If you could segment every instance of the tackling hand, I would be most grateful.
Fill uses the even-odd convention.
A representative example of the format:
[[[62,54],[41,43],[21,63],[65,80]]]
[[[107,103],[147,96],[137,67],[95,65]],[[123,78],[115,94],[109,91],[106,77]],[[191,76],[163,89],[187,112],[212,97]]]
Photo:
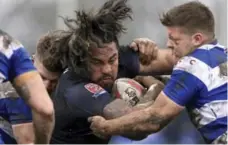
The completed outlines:
[[[158,48],[156,44],[151,40],[147,38],[138,38],[134,40],[133,40],[131,44],[130,45],[131,48],[135,51],[139,52],[140,61],[142,65],[149,65],[151,61],[157,58]]]
[[[90,128],[93,132],[93,134],[100,138],[104,138],[102,139],[108,138],[109,134],[108,136],[107,132],[108,134],[107,129],[106,119],[100,116],[92,116],[94,117],[89,117],[88,120],[88,122],[92,123],[91,124]]]

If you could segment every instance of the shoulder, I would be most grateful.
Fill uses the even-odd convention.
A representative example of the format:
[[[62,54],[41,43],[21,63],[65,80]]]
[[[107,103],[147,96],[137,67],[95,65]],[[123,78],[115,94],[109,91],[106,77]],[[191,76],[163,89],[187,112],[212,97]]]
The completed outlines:
[[[103,109],[112,99],[111,95],[105,90],[97,84],[91,83],[82,82],[78,84],[71,87],[67,89],[64,95],[68,105],[71,109],[78,109],[84,112],[84,111],[90,114],[90,115],[95,114],[100,114],[100,116],[103,112]],[[74,112],[78,115],[75,111]]]
[[[68,96],[73,96],[75,95],[79,97],[89,98],[93,98],[95,99],[105,94],[108,94],[108,92],[100,86],[94,83],[81,82],[77,84],[72,86],[71,87],[67,89],[67,92]]]
[[[196,75],[198,76],[200,72],[201,73],[203,71],[208,71],[209,66],[207,64],[200,60],[192,56],[186,56],[182,58],[181,58],[174,67],[174,70],[179,70],[187,72],[191,74]]]
[[[9,59],[13,56],[14,56],[15,53],[19,51],[20,52],[21,52],[25,53],[24,46],[17,40],[11,37],[11,36],[4,32],[0,30],[0,53],[5,56],[5,57]]]

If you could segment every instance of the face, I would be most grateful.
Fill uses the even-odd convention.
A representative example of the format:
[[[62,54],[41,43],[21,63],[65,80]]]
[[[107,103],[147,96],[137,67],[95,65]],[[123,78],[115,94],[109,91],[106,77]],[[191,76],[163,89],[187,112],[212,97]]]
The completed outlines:
[[[34,65],[36,68],[38,72],[41,76],[43,80],[43,82],[49,94],[52,93],[55,88],[57,83],[60,76],[60,73],[54,72],[52,72],[48,71],[38,59],[34,59]]]
[[[201,44],[202,44],[202,34],[200,33],[196,33],[192,35],[189,34],[184,32],[180,27],[167,27],[168,33],[168,37],[167,47],[173,50],[173,56],[174,54],[176,58],[180,58],[189,54],[190,53]]]
[[[118,50],[115,42],[111,42],[113,43],[106,44],[103,48],[99,48],[91,49],[90,53],[90,57],[88,61],[88,66],[91,73],[91,80],[96,83],[105,88],[109,88],[112,87],[113,84],[117,77],[118,69]]]

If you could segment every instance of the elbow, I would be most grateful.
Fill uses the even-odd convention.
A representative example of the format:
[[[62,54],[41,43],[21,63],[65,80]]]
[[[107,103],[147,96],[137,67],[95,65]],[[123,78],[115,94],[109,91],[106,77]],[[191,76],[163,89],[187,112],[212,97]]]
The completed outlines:
[[[34,113],[38,115],[42,118],[46,120],[47,120],[53,121],[54,119],[54,107],[52,102],[51,99],[47,106],[42,108],[41,108],[37,110],[38,109],[33,110]]]
[[[52,102],[50,102],[50,105],[43,109],[42,113],[41,114],[47,118],[51,119],[52,121],[54,117],[54,107]]]

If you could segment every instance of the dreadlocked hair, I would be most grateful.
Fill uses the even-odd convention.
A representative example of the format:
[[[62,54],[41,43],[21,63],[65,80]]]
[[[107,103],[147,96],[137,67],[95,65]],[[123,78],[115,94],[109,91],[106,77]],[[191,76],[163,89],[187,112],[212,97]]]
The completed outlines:
[[[98,12],[95,13],[91,11],[87,13],[84,11],[75,11],[76,15],[76,19],[63,18],[64,22],[72,33],[71,37],[68,44],[69,48],[68,55],[68,65],[69,69],[73,70],[76,74],[84,75],[85,77],[89,77],[89,71],[87,67],[87,61],[89,56],[89,52],[91,48],[100,48],[104,47],[104,44],[114,42],[118,45],[118,38],[121,33],[125,33],[126,29],[121,22],[129,17],[131,19],[132,9],[126,5],[127,0],[109,0],[100,8]]]
[[[48,32],[48,33],[42,36],[39,40],[37,44],[37,47],[35,57],[39,58],[38,59],[44,66],[48,71],[55,72],[63,72],[64,70],[67,66],[67,60],[66,60],[68,52],[68,41],[71,35],[72,34],[66,31],[57,30],[57,31]]]

